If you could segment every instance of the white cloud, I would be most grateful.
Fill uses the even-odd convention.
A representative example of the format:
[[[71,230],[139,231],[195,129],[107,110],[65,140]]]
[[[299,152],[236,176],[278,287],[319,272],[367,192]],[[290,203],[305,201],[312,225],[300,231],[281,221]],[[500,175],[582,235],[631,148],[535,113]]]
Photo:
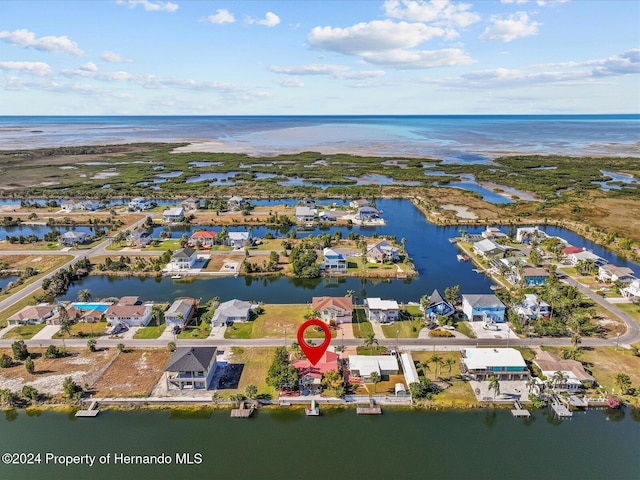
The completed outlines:
[[[423,69],[470,64],[475,61],[461,49],[442,49],[440,50],[396,50],[381,52],[370,53],[362,57],[370,63],[397,69]]]
[[[228,10],[224,9],[217,9],[216,14],[207,16],[207,20],[208,22],[220,25],[228,23],[235,23],[235,17]]]
[[[537,35],[539,23],[530,20],[526,12],[519,12],[509,15],[506,19],[495,15],[490,18],[493,24],[482,33],[479,38],[482,40],[497,40],[505,42],[510,42],[518,38],[526,37],[532,35]]]
[[[81,66],[80,69],[85,71],[92,72],[96,72],[98,69],[95,63],[91,62],[87,62],[87,63]]]
[[[2,61],[0,64],[0,70],[7,71],[14,71],[39,76],[47,76],[52,74],[51,68],[47,63],[41,62],[15,61]]]
[[[378,77],[386,73],[381,70],[375,70],[353,71],[349,66],[325,64],[308,64],[310,65],[292,66],[270,66],[269,70],[275,73],[300,76],[329,76],[338,79],[362,79]]]
[[[560,3],[566,3],[570,1],[571,0],[535,0],[535,3],[539,6],[543,6],[552,5]],[[531,0],[501,0],[501,3],[506,4],[524,4],[529,2]]]
[[[129,8],[134,8],[139,5],[143,7],[145,11],[157,11],[174,12],[179,9],[179,5],[168,1],[140,0],[117,0],[117,4],[126,6]]]
[[[282,79],[277,81],[278,84],[283,87],[288,88],[300,88],[304,87],[304,83],[300,80],[296,79]]]
[[[407,20],[414,22],[424,22],[453,27],[466,27],[481,20],[480,15],[470,11],[472,5],[463,3],[453,4],[448,0],[434,0],[430,1],[416,0],[387,0],[383,7],[386,15],[392,18]]]
[[[631,49],[618,56],[611,57],[604,59],[586,62],[586,65],[595,67],[592,72],[594,76],[613,76],[640,73],[640,49]]]
[[[271,28],[276,26],[281,22],[280,17],[272,12],[267,12],[264,19],[259,19],[259,20],[248,17],[246,19],[246,24],[257,24],[265,26]]]
[[[132,60],[123,58],[121,55],[115,52],[109,51],[103,51],[100,57],[103,61],[105,61],[109,63],[132,63]]]
[[[67,36],[48,36],[36,38],[35,33],[29,31],[25,29],[20,29],[12,32],[6,31],[1,31],[0,36],[5,42],[25,48],[32,47],[38,50],[56,53],[68,53],[77,56],[81,56],[85,53],[79,49],[77,44],[69,39]]]

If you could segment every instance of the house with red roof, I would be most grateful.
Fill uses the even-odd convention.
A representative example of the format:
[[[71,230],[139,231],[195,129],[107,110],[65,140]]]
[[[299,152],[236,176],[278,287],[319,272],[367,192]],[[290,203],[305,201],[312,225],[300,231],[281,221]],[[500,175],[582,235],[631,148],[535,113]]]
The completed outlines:
[[[294,361],[293,366],[299,371],[300,377],[300,391],[309,390],[313,392],[319,392],[321,389],[321,382],[324,373],[330,371],[338,371],[338,361],[339,355],[333,352],[327,350],[314,366],[307,358]]]
[[[199,245],[200,248],[207,247],[205,248],[210,248],[215,245],[216,241],[217,233],[212,231],[201,230],[203,231],[197,231],[192,234],[189,240],[190,245],[195,246]]]
[[[583,249],[578,247],[573,246],[569,246],[562,249],[562,252],[565,257],[568,257],[573,254],[579,253],[583,251]]]

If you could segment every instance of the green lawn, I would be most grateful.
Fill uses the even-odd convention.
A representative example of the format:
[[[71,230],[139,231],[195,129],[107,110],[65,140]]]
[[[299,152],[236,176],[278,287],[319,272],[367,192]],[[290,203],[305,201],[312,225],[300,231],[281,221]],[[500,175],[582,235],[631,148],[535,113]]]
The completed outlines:
[[[182,248],[180,244],[180,239],[173,239],[171,240],[163,240],[159,246],[155,247],[150,245],[145,248],[148,251],[160,251],[165,252],[163,251],[171,250],[174,252]]]
[[[209,335],[211,331],[211,324],[208,322],[201,322],[199,325],[193,322],[179,334],[178,334],[177,338],[182,339],[206,339]]]
[[[358,355],[382,355],[388,353],[387,347],[383,346],[374,345],[372,346],[357,346],[356,351]]]
[[[89,323],[81,322],[72,325],[70,330],[71,334],[62,334],[59,330],[51,337],[55,339],[66,338],[66,339],[73,338],[84,338],[99,337],[104,335],[108,324],[105,320],[104,322]]]
[[[618,303],[614,305],[621,310],[634,318],[640,323],[640,305],[636,305],[629,303]]]
[[[245,348],[233,347],[230,362],[232,364],[242,364],[243,368],[238,387],[237,389],[223,389],[218,391],[222,398],[229,398],[229,394],[244,393],[246,386],[253,384],[257,386],[259,394],[275,397],[276,393],[275,389],[266,384],[266,378],[275,354],[275,348],[271,347],[267,348]]]
[[[398,338],[417,338],[421,329],[424,327],[424,322],[420,319],[397,321],[391,324],[381,326],[386,338],[396,338],[396,334]]]
[[[448,358],[454,359],[455,363],[449,372],[449,367],[443,365],[438,368],[437,376],[433,362],[428,364],[432,371],[427,372],[427,377],[432,381],[436,378],[441,378],[449,385],[446,389],[437,394],[431,402],[434,406],[451,407],[468,407],[477,406],[477,400],[469,383],[462,379],[460,371],[460,364],[461,356],[459,352],[437,351],[426,351],[422,352],[412,352],[414,363],[428,361],[431,356],[435,354],[442,358],[443,362]],[[419,368],[417,373],[421,374]]]
[[[226,328],[224,335],[225,338],[230,339],[249,339],[254,337],[252,335],[254,323],[252,320],[251,322],[236,322],[231,326]]]
[[[352,325],[353,333],[356,338],[365,338],[369,334],[373,333],[373,329],[369,321],[367,321],[365,315],[363,307],[355,307],[353,315],[353,323]]]
[[[467,322],[462,321],[458,321],[456,325],[456,330],[466,336],[470,338],[476,338],[476,334],[474,332],[470,327]]]
[[[164,331],[167,325],[162,324],[159,326],[150,326],[139,328],[133,336],[134,339],[155,339],[159,338]]]
[[[18,326],[14,327],[6,333],[4,334],[2,338],[7,339],[23,340],[30,339],[37,333],[43,329],[47,325],[43,323],[44,324],[26,325]]]

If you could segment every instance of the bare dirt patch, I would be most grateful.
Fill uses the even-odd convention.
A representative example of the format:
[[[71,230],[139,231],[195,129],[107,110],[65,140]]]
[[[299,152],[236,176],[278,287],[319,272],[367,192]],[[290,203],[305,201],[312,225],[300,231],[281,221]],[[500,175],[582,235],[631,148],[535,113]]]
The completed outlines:
[[[154,349],[146,350],[132,350],[125,353],[120,353],[99,379],[92,387],[93,394],[98,397],[135,397],[148,396],[162,375],[170,355],[166,350]]]

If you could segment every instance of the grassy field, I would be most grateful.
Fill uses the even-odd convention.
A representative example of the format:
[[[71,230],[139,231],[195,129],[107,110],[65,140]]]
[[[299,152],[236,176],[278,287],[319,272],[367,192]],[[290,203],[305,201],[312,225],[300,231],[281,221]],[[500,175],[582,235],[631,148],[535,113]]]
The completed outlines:
[[[134,339],[155,339],[159,338],[164,331],[166,327],[163,321],[159,326],[154,325],[145,327],[142,327],[137,330],[133,336]]]
[[[388,353],[388,349],[384,346],[373,345],[371,346],[357,346],[356,351],[358,355],[382,355]]]
[[[275,389],[266,384],[267,373],[275,354],[275,348],[245,348],[233,347],[230,362],[231,364],[244,364],[239,384],[237,389],[232,389],[218,390],[224,399],[233,394],[240,393],[244,393],[246,386],[252,384],[258,386],[258,393],[268,395],[275,397],[276,393]]]
[[[621,310],[634,318],[639,322],[640,322],[640,305],[636,305],[629,303],[617,303],[616,306],[617,307]]]
[[[353,331],[353,335],[357,338],[365,338],[369,334],[373,333],[373,329],[369,321],[367,321],[365,315],[363,307],[355,307],[354,310],[352,327]]]
[[[462,380],[460,369],[460,362],[461,358],[459,352],[444,352],[440,351],[434,352],[424,351],[426,352],[412,352],[414,363],[428,361],[431,356],[435,354],[444,359],[451,358],[456,362],[452,367],[450,373],[448,367],[441,366],[437,376],[433,364],[429,364],[432,371],[427,373],[428,378],[432,381],[437,378],[441,378],[447,381],[450,385],[446,389],[435,396],[431,403],[436,406],[447,407],[467,407],[477,405],[477,400],[468,382]]]
[[[386,338],[396,338],[396,334],[398,338],[417,338],[421,329],[424,327],[424,322],[420,319],[397,321],[391,324],[381,326]]]
[[[70,329],[70,334],[64,334],[58,330],[52,337],[57,339],[62,338],[68,339],[71,338],[86,338],[99,337],[104,335],[108,324],[105,320],[104,322],[89,323],[81,322],[72,325]]]
[[[208,322],[201,322],[198,324],[195,322],[191,322],[183,331],[178,334],[177,338],[182,339],[206,339],[209,335],[211,331],[211,324]]]
[[[36,268],[39,272],[38,274],[28,278],[23,284],[15,287],[7,291],[4,290],[0,295],[0,301],[3,300],[16,293],[34,281],[43,278],[48,274],[73,258],[71,255],[43,255],[41,256],[33,254],[17,255],[0,255],[0,262],[4,262],[8,263],[10,269],[24,270],[28,267]],[[0,316],[0,323],[7,317]]]
[[[28,325],[22,325],[14,327],[6,333],[1,338],[6,339],[25,340],[30,339],[37,333],[43,329],[47,325],[43,323],[42,324]]]
[[[263,304],[264,313],[258,316],[254,321],[243,324],[239,324],[227,329],[226,338],[281,338],[285,336],[285,328],[287,338],[295,341],[299,327],[305,320],[304,316],[311,312],[309,305],[291,304]],[[305,332],[305,338],[324,338],[324,333],[313,331],[308,328]],[[335,330],[332,330],[332,338],[335,338],[336,334]]]
[[[476,335],[470,327],[468,323],[463,321],[459,321],[456,325],[456,330],[460,333],[470,338],[476,338]]]

